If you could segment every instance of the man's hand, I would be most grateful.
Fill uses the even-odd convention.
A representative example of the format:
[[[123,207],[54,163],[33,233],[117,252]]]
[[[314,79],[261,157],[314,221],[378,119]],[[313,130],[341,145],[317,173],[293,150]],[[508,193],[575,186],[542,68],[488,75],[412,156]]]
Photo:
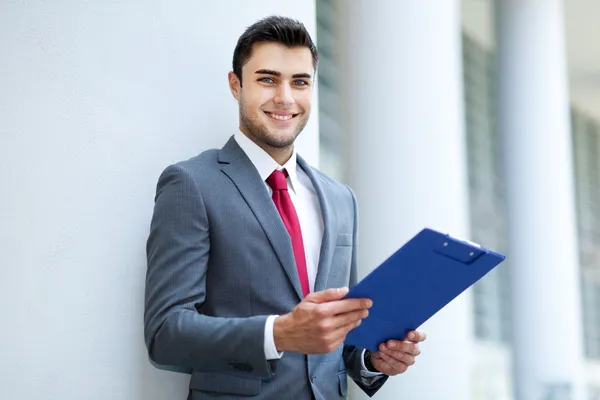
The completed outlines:
[[[274,322],[274,340],[277,351],[293,351],[305,354],[317,354],[328,353],[334,350],[343,343],[349,331],[359,326],[363,319],[368,316],[368,309],[372,306],[372,301],[368,299],[342,299],[348,292],[348,287],[339,289],[330,289],[310,294],[288,314],[276,318]]]
[[[387,375],[392,376],[404,373],[411,366],[415,363],[415,359],[421,352],[418,343],[423,342],[426,338],[425,333],[413,331],[408,333],[406,339],[403,341],[390,340],[384,343],[379,346],[380,352],[371,353],[371,364],[380,372]]]

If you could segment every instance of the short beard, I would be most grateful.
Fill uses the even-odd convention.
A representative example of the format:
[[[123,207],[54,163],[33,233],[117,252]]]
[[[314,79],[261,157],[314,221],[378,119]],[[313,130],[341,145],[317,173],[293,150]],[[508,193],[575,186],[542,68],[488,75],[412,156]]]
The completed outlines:
[[[300,124],[297,130],[291,138],[285,137],[280,137],[271,134],[267,128],[259,122],[259,120],[248,117],[244,111],[244,102],[240,100],[239,112],[240,122],[240,126],[245,128],[250,135],[254,138],[254,141],[258,141],[259,143],[273,148],[282,149],[288,148],[293,145],[296,139],[305,127],[309,119],[305,117],[300,122]],[[300,119],[300,116],[295,117]]]

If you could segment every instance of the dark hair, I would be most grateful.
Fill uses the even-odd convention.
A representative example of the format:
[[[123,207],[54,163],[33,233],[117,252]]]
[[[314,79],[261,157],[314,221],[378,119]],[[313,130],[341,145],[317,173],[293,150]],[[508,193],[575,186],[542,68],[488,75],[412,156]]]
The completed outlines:
[[[260,20],[248,27],[238,40],[233,56],[233,71],[242,84],[242,67],[248,61],[252,54],[253,44],[261,42],[272,42],[282,44],[290,48],[295,47],[307,47],[311,51],[313,63],[313,67],[316,69],[318,61],[318,53],[309,33],[305,27],[301,22],[290,18],[278,16],[270,16]]]

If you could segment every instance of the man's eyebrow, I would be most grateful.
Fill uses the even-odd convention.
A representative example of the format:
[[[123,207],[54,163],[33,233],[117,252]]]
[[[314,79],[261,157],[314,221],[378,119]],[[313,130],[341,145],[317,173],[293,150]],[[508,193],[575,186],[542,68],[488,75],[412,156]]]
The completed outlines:
[[[312,78],[311,74],[307,73],[298,73],[293,75],[292,78],[305,78],[312,79]]]
[[[279,76],[277,77],[281,76],[281,73],[277,71],[266,69],[260,69],[254,72],[257,74],[261,74]]]
[[[279,77],[282,75],[280,72],[274,70],[264,69],[260,69],[254,72],[257,74],[271,75]],[[298,73],[291,76],[295,79],[298,78],[303,78],[312,79],[312,78],[311,74],[307,73]]]

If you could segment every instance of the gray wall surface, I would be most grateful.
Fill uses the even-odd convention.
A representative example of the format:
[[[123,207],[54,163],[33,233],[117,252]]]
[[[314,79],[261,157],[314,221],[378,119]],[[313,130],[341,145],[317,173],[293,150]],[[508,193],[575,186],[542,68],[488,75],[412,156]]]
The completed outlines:
[[[273,12],[301,19],[313,34],[316,30],[314,1],[298,2],[228,0],[210,1],[44,1],[4,1],[0,5],[0,233],[0,306],[3,312],[0,333],[0,398],[4,400],[91,399],[131,400],[186,399],[189,376],[157,370],[149,364],[143,343],[142,324],[146,240],[157,176],[170,163],[193,156],[206,149],[219,146],[237,130],[237,104],[228,91],[227,78],[235,42],[245,27]],[[317,115],[315,111],[299,142],[299,152],[314,165],[318,162]]]

